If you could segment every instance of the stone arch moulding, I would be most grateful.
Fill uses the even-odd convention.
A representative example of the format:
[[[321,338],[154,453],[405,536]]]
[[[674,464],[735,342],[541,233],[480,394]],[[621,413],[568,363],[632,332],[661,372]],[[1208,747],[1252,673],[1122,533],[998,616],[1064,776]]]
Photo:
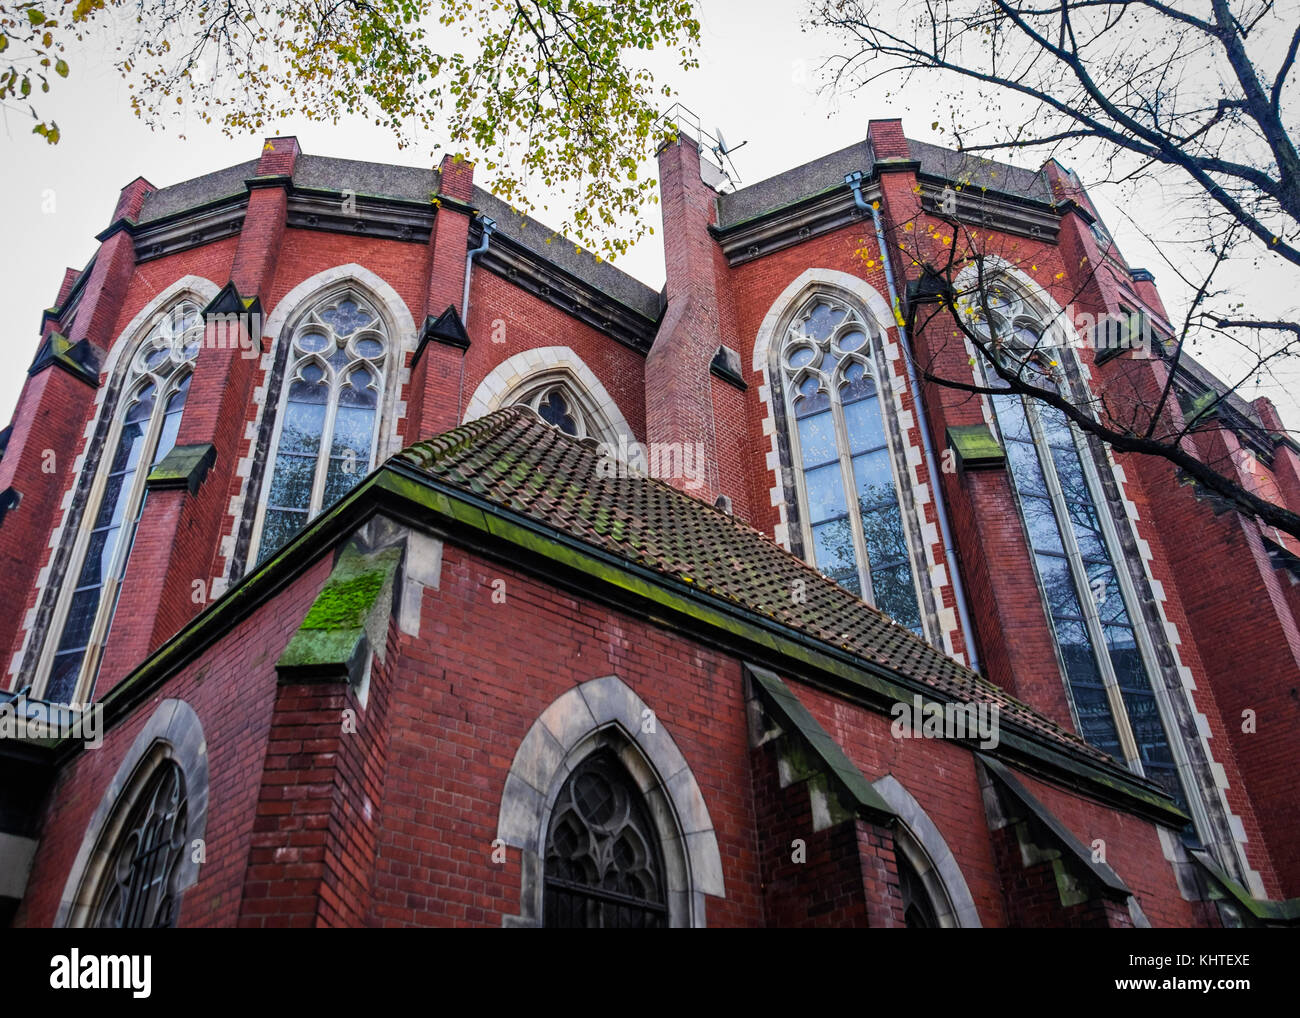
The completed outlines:
[[[109,351],[101,371],[111,378],[126,348],[134,348],[153,326],[155,318],[174,304],[188,296],[203,310],[220,292],[220,287],[212,281],[198,275],[188,275],[175,281],[149,301],[119,334],[119,339],[125,338],[125,342],[115,342]]]
[[[377,426],[378,431],[374,467],[401,449],[402,443],[398,425],[406,415],[405,395],[411,378],[406,356],[415,350],[417,335],[413,316],[404,300],[386,280],[358,263],[350,263],[327,269],[299,282],[278,303],[264,322],[261,336],[268,341],[259,363],[261,381],[254,393],[255,414],[244,435],[251,441],[248,452],[235,466],[241,490],[231,497],[227,514],[229,528],[222,538],[220,554],[224,562],[221,578],[223,586],[240,576],[249,564],[246,560],[260,544],[260,516],[258,504],[267,478],[262,468],[269,464],[278,435],[278,422],[282,401],[281,378],[275,377],[283,340],[298,318],[332,290],[353,286],[372,301],[388,329],[393,344]]]
[[[634,433],[614,400],[600,380],[575,351],[566,346],[552,346],[525,350],[504,360],[484,378],[468,401],[464,415],[464,422],[475,420],[508,404],[512,397],[549,378],[567,381],[577,397],[584,402],[584,409],[606,432],[606,438],[615,442],[623,435],[629,444],[636,441]]]
[[[54,925],[58,927],[81,927],[86,924],[110,854],[121,826],[126,822],[132,803],[122,801],[123,793],[138,787],[147,776],[140,769],[162,758],[174,761],[184,778],[187,801],[186,847],[177,870],[177,892],[181,892],[197,882],[201,865],[194,861],[193,844],[205,838],[209,791],[207,747],[202,725],[193,708],[183,700],[167,699],[161,702],[131,745],[90,820],[65,885]]]
[[[405,301],[388,282],[371,270],[357,263],[348,263],[318,273],[302,281],[281,299],[266,319],[262,334],[270,341],[261,367],[271,371],[279,357],[282,336],[290,325],[329,291],[352,284],[373,301],[386,322],[394,342],[392,357],[397,370],[390,370],[378,426],[382,428],[375,462],[379,463],[400,449],[402,442],[395,425],[405,416],[405,405],[401,398],[409,383],[410,372],[404,354],[415,351],[417,336],[414,319]]]
[[[560,696],[541,713],[520,743],[504,785],[496,835],[504,844],[522,851],[520,915],[504,917],[503,926],[541,927],[545,846],[553,805],[566,778],[582,760],[603,747],[614,751],[641,790],[660,836],[668,884],[669,922],[672,926],[705,927],[705,896],[725,897],[723,871],[715,833],[703,796],[689,765],[662,723],[646,724],[654,716],[641,698],[615,675],[585,681]]]
[[[863,278],[838,270],[812,268],[803,272],[787,286],[771,305],[758,330],[752,355],[752,370],[765,375],[772,343],[783,340],[782,320],[794,313],[805,298],[820,289],[838,289],[852,296],[865,307],[869,321],[879,329],[882,337],[887,337],[889,331],[897,326],[888,301]]]
[[[150,299],[121,331],[117,333],[106,355],[99,374],[108,381],[96,388],[92,411],[84,429],[82,446],[73,463],[68,486],[64,489],[59,505],[59,520],[50,537],[51,556],[36,578],[37,600],[22,620],[23,641],[9,663],[10,688],[17,689],[24,685],[23,666],[34,667],[29,661],[29,651],[39,658],[43,640],[52,635],[46,632],[49,615],[55,608],[46,600],[53,582],[56,590],[83,523],[83,513],[87,502],[93,502],[101,492],[103,443],[112,427],[118,411],[121,385],[129,371],[130,355],[146,337],[160,315],[185,298],[192,299],[202,310],[220,291],[220,287],[205,277],[189,274],[176,280]],[[99,445],[94,439],[97,434],[101,436]],[[121,364],[126,355],[126,368]]]
[[[980,928],[982,924],[967,884],[948,845],[933,821],[907,789],[891,774],[883,777],[873,783],[873,787],[894,811],[912,839],[921,847],[931,868],[931,874],[921,873],[922,880],[929,885],[928,875],[936,878],[952,907],[952,918],[958,928]]]
[[[788,551],[794,550],[788,507],[788,483],[782,470],[778,421],[773,396],[773,381],[769,369],[771,351],[774,343],[779,345],[784,339],[783,325],[797,310],[805,298],[818,289],[839,290],[855,299],[864,309],[867,323],[876,326],[884,338],[896,324],[889,305],[884,297],[862,278],[839,270],[824,268],[811,268],[798,275],[772,303],[757,332],[752,353],[752,369],[760,380],[758,394],[762,410],[762,431],[770,443],[766,455],[766,466],[773,483],[769,492],[770,504],[777,508],[779,519],[773,531],[773,540]]]
[[[1056,345],[1072,349],[1077,345],[1077,337],[1072,331],[1065,309],[1061,307],[1046,287],[1036,281],[1015,265],[998,255],[988,255],[986,259],[985,276],[995,277],[1000,275],[1008,278],[1028,304],[1038,313],[1045,328],[1051,335]],[[954,289],[958,294],[977,283],[979,270],[977,266],[971,265],[961,271],[954,281]],[[967,350],[974,351],[972,344],[966,339]]]

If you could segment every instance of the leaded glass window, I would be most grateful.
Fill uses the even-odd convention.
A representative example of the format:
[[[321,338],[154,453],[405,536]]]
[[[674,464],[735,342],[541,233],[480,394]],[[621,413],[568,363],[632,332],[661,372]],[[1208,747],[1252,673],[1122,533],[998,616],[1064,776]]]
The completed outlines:
[[[199,306],[186,299],[165,313],[133,354],[124,385],[123,412],[111,455],[104,466],[104,483],[93,512],[88,513],[89,528],[84,548],[68,575],[77,577],[66,597],[58,640],[54,645],[42,697],[53,703],[71,703],[93,678],[112,619],[135,532],[146,498],[144,482],[151,470],[174,446],[189,387],[192,364],[202,343],[204,325]]]
[[[368,302],[349,291],[321,302],[304,316],[293,332],[286,371],[278,441],[265,504],[260,543],[259,561],[269,556],[321,510],[346,494],[370,471],[376,447],[377,425],[390,342],[382,319]]]
[[[543,917],[545,926],[567,928],[663,928],[668,922],[663,864],[655,828],[636,785],[613,754],[603,750],[585,759],[571,774],[559,793],[550,822],[546,848]]]
[[[530,407],[548,424],[576,438],[585,438],[593,431],[574,394],[562,383],[550,382],[533,389],[514,402]]]
[[[175,926],[179,909],[179,897],[174,886],[178,866],[186,849],[187,801],[183,775],[175,762],[164,759],[149,778],[111,849],[89,926],[100,928],[154,928]]]
[[[885,427],[872,332],[856,308],[828,296],[817,295],[805,304],[788,330],[780,356],[791,426],[791,452],[799,482],[805,543],[818,570],[923,636],[922,616],[905,522],[897,489],[894,449]]]
[[[1186,805],[1173,754],[1120,579],[1083,456],[1089,448],[1062,412],[1039,401],[1008,393],[991,397],[1038,577],[1064,671],[1080,733],[1085,740],[1160,783],[1178,803]],[[1009,337],[1003,353],[1032,374],[1033,385],[1054,390],[1058,384],[1053,364],[1040,352],[1049,346],[1041,322],[1019,295],[1001,288],[992,315],[998,336]],[[1006,387],[990,368],[986,373],[993,388]]]

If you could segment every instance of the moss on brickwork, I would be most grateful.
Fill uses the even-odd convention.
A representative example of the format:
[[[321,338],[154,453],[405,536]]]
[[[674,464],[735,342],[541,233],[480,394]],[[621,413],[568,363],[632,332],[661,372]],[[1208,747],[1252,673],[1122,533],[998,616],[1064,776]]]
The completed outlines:
[[[317,672],[321,675],[352,675],[365,656],[368,644],[367,630],[378,612],[386,613],[392,606],[385,603],[385,592],[391,592],[391,582],[400,559],[400,549],[394,548],[371,554],[364,554],[351,545],[340,556],[328,580],[308,611],[302,623],[276,664],[281,673]]]
[[[354,629],[360,628],[386,578],[385,572],[381,569],[376,569],[342,580],[331,579],[313,604],[302,624],[301,630],[325,630]]]
[[[1005,453],[1001,445],[985,423],[972,425],[952,426],[947,428],[948,445],[955,453],[963,469],[973,469],[1000,466],[1005,462]]]

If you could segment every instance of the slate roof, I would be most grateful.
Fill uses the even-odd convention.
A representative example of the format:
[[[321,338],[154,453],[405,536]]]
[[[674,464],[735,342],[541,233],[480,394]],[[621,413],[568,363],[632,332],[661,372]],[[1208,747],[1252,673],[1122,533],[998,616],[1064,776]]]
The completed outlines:
[[[217,200],[247,193],[245,181],[256,175],[258,161],[254,160],[225,168],[169,186],[158,188],[146,194],[143,200],[138,222],[144,224]]]
[[[474,206],[497,221],[499,233],[652,321],[659,320],[663,301],[660,293],[629,274],[576,245],[574,241],[516,211],[484,189],[475,186],[473,194]],[[398,165],[304,154],[298,156],[292,179],[296,187],[427,203],[440,188],[440,174],[436,168]],[[256,176],[258,163],[256,159],[151,191],[145,196],[138,222],[143,225],[216,201],[246,195],[246,180]]]
[[[844,177],[853,170],[869,173],[873,165],[871,149],[864,140],[730,193],[718,195],[718,226],[724,229],[833,187],[844,187]]]
[[[659,292],[605,260],[597,257],[571,239],[517,210],[506,202],[476,185],[473,189],[473,204],[484,214],[496,219],[498,232],[559,268],[590,285],[652,321],[659,320],[663,299]]]
[[[864,140],[718,198],[718,226],[724,229],[835,187],[844,187],[844,176],[853,171],[872,172],[874,161],[870,146]],[[1041,170],[1032,170],[910,139],[907,143],[910,157],[919,163],[921,173],[1044,202],[1051,202],[1050,185]]]
[[[996,703],[1002,716],[1075,753],[1115,767],[1114,761],[913,634],[741,521],[657,479],[603,475],[601,452],[543,423],[529,408],[508,407],[401,451],[394,458],[440,481],[550,527],[597,548],[697,588],[701,592],[796,629],[828,645],[851,652],[896,674],[926,683],[947,700]],[[797,580],[805,581],[806,601],[798,604],[790,595]]]

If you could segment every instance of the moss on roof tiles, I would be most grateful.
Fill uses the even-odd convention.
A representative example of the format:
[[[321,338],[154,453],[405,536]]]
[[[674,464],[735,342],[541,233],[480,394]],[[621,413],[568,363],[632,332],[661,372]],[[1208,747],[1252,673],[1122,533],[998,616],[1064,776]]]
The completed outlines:
[[[601,454],[546,424],[529,409],[511,406],[400,452],[395,459],[593,546],[687,584],[701,592],[800,631],[817,640],[921,682],[953,700],[994,702],[1005,715],[1077,752],[1108,762],[1110,758],[946,655],[749,526],[696,497],[653,478],[609,477]],[[797,580],[804,583],[805,600],[796,602],[791,595]]]

